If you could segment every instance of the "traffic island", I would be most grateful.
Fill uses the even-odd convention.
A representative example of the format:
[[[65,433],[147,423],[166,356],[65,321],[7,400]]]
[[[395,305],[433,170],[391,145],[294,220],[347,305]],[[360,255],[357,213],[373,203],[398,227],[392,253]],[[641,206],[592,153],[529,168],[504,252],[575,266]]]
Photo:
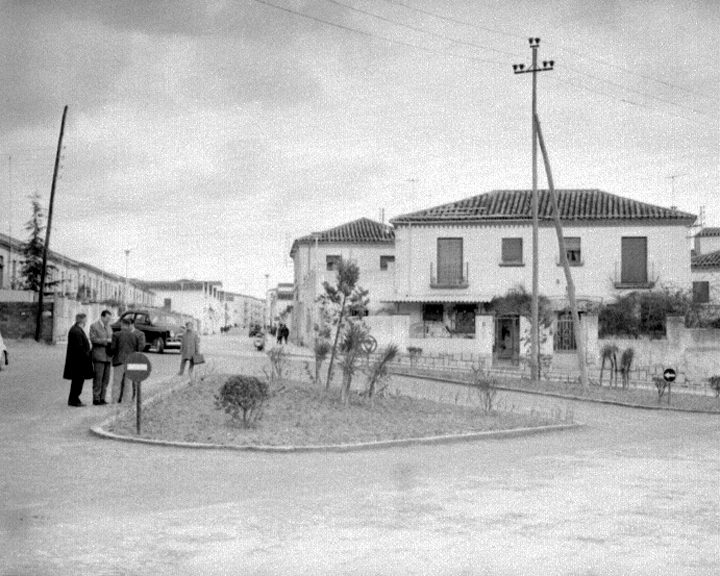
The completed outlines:
[[[369,399],[356,393],[351,394],[348,405],[340,402],[339,391],[304,382],[290,381],[271,387],[268,397],[252,422],[246,424],[217,407],[219,391],[228,380],[229,376],[214,375],[153,398],[143,406],[141,434],[137,433],[134,410],[130,409],[92,429],[94,434],[113,439],[180,447],[287,452],[312,451],[343,451],[501,438],[571,429],[579,426],[561,407],[548,413],[534,412],[484,410],[480,396],[476,405],[451,404],[394,395]]]

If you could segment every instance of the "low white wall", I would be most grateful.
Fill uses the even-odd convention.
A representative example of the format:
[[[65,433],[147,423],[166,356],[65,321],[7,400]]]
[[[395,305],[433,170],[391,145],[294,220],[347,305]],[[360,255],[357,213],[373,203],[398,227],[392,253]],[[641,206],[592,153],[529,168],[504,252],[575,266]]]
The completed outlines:
[[[0,302],[28,302],[32,303],[37,301],[37,293],[32,291],[2,289],[1,289],[0,290]]]

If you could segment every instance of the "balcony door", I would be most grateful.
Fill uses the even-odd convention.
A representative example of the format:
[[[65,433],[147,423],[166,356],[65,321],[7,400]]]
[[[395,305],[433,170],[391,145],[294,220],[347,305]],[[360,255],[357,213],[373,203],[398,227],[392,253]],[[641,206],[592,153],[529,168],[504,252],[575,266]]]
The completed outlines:
[[[648,281],[647,266],[647,237],[622,237],[621,242],[621,282],[624,284],[646,284]]]
[[[454,285],[462,283],[463,238],[438,238],[437,251],[437,266],[438,274],[437,283],[441,285]]]

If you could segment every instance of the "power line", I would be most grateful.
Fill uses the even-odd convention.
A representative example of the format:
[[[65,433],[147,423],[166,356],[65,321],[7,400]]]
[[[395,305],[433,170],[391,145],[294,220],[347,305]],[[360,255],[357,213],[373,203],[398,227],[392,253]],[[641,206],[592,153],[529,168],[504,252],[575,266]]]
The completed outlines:
[[[496,34],[517,39],[525,39],[527,35],[515,34],[479,25],[440,15],[432,12],[420,9],[395,0],[383,0],[386,2],[401,6],[407,9],[439,19],[444,21],[482,30]]]
[[[643,79],[661,84],[668,87],[716,101],[716,96],[699,91],[694,90],[644,74],[629,69],[600,58],[596,58],[584,54],[580,51],[564,47],[556,43],[549,41],[546,43],[551,46],[555,46],[562,51],[572,54],[580,58],[600,64]],[[386,2],[404,7],[409,10],[427,15],[437,19],[513,38],[525,38],[525,36],[472,23],[448,17],[432,12],[413,7],[397,0],[383,0]]]
[[[551,80],[558,83],[563,84],[605,97],[629,105],[646,109],[654,113],[681,119],[699,126],[710,127],[709,123],[696,119],[683,116],[664,110],[658,109],[643,103],[631,100],[591,88],[581,84],[577,84],[573,82],[556,77],[552,77]]]
[[[494,52],[515,57],[518,54],[498,49],[489,47],[451,38],[425,29],[400,22],[363,10],[354,7],[335,0],[324,0],[327,2],[340,6],[349,10],[363,14],[377,19],[382,21],[436,37],[443,40],[471,47]]]
[[[441,55],[445,57],[450,56],[471,61],[490,63],[500,65],[504,65],[504,63],[496,61],[449,52],[436,50],[419,46],[409,43],[381,36],[340,24],[339,24],[300,12],[273,4],[264,0],[251,0],[254,2],[288,13],[331,26],[347,31],[378,39],[391,43],[426,52]]]
[[[566,65],[561,64],[560,67],[595,80],[614,86],[622,90],[661,102],[689,110],[695,113],[713,119],[717,118],[697,109],[662,98],[655,96],[627,87],[615,82],[597,77],[593,75],[571,67]]]

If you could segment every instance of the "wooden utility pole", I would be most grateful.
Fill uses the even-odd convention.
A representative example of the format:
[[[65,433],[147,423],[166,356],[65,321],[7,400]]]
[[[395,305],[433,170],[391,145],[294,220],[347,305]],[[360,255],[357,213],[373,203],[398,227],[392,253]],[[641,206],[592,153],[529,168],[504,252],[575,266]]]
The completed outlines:
[[[41,338],[42,328],[42,316],[44,300],[44,292],[47,270],[47,262],[50,240],[53,210],[56,185],[59,168],[64,130],[68,106],[66,105],[63,112],[59,137],[55,160],[50,199],[46,235],[44,248],[40,283],[39,290],[38,307],[36,321],[36,327],[35,340],[39,342]]]
[[[538,381],[540,376],[539,369],[539,271],[538,266],[539,254],[539,215],[537,181],[537,138],[535,118],[537,111],[537,72],[552,71],[555,61],[543,61],[542,67],[538,67],[537,52],[540,42],[540,38],[529,38],[529,42],[532,53],[532,65],[527,69],[524,64],[513,65],[514,74],[532,73],[533,77],[532,88],[532,180],[533,187],[532,194],[532,290],[531,315],[531,355],[530,359],[531,377],[533,381]]]
[[[565,275],[575,338],[581,384],[584,390],[588,390],[589,386],[587,375],[584,340],[580,325],[579,314],[577,308],[575,288],[568,260],[556,194],[548,155],[543,138],[539,120],[536,114],[534,120],[539,144],[542,152],[546,173],[558,242],[560,258]]]

